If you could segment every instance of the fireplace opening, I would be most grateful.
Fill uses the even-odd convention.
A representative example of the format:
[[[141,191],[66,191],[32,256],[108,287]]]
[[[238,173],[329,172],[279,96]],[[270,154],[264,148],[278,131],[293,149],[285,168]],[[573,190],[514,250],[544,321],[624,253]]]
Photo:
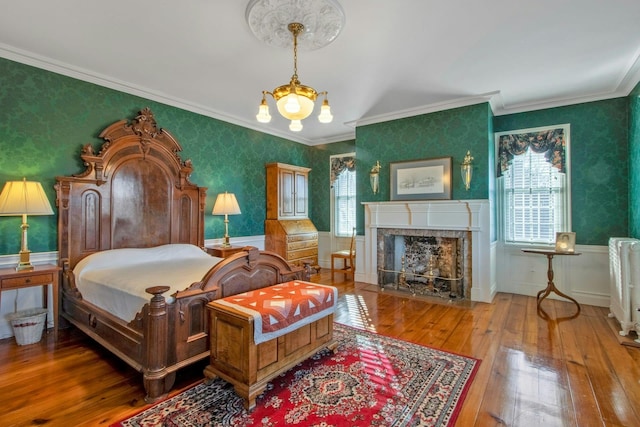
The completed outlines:
[[[416,294],[452,299],[469,299],[470,291],[470,256],[468,232],[452,230],[388,229],[378,229],[378,284],[383,290],[387,287],[399,290],[404,290]]]

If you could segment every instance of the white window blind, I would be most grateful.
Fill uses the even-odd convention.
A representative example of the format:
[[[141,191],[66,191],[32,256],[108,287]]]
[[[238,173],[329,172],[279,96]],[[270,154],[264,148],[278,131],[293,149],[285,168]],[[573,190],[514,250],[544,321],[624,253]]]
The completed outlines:
[[[351,237],[353,229],[356,225],[356,170],[344,170],[338,176],[334,184],[334,203],[335,235],[342,237]]]
[[[502,199],[503,229],[504,238],[505,242],[552,244],[555,240],[556,231],[568,231],[568,192],[566,174],[561,172],[549,162],[544,153],[536,153],[529,149],[523,154],[514,156],[508,169],[503,172],[499,187]]]

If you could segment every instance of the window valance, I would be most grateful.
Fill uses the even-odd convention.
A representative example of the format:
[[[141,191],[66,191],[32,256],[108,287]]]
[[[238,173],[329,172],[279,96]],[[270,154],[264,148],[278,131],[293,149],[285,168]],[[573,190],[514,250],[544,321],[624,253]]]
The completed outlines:
[[[497,176],[501,177],[506,170],[510,167],[512,159],[516,156],[524,154],[529,149],[537,153],[544,153],[547,162],[558,169],[561,173],[566,173],[566,141],[565,128],[561,127],[542,131],[537,131],[521,133],[506,134],[499,137],[498,160]]]
[[[330,183],[332,189],[334,183],[340,174],[345,170],[353,171],[356,167],[355,161],[355,157],[351,156],[347,157],[333,157],[331,160]]]

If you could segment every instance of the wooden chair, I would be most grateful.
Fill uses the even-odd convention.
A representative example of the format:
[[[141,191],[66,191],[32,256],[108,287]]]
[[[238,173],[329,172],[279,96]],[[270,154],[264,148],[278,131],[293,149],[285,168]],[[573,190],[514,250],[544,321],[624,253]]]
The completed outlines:
[[[332,279],[333,279],[335,268],[334,264],[336,259],[343,259],[343,266],[340,271],[344,272],[345,278],[349,273],[355,281],[355,242],[356,230],[354,227],[353,231],[350,244],[350,248],[348,250],[344,250],[338,251],[331,253],[331,267]]]

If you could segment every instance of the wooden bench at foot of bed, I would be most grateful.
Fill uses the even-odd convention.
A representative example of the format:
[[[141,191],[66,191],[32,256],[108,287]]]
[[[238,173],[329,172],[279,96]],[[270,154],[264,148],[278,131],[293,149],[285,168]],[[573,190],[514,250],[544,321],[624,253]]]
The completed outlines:
[[[262,393],[270,380],[310,357],[326,346],[333,352],[338,345],[333,339],[333,314],[337,292],[334,287],[314,284],[302,281],[294,281],[210,302],[207,306],[209,314],[210,364],[204,369],[204,375],[209,379],[219,377],[232,384],[237,394],[243,398],[245,407],[250,410],[255,407],[256,397]]]

